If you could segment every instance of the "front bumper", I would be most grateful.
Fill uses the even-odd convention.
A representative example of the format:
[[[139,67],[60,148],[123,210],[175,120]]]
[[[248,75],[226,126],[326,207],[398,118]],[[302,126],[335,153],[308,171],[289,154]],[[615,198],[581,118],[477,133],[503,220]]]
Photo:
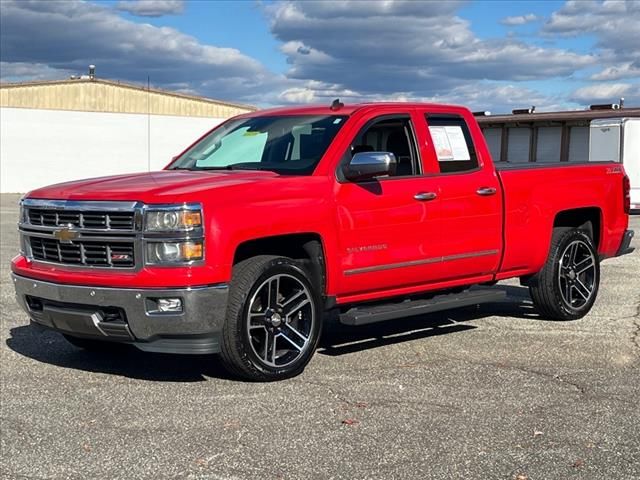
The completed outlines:
[[[92,287],[51,283],[12,274],[18,302],[35,323],[72,336],[102,340],[129,343],[145,351],[165,353],[200,354],[218,353],[220,349],[219,337],[225,317],[228,292],[228,284],[219,284],[210,286],[178,289],[136,289]],[[153,313],[153,302],[159,298],[181,298],[183,307],[181,313]]]
[[[617,256],[621,256],[633,252],[634,248],[630,246],[632,240],[634,236],[634,230],[627,230],[624,235],[620,246],[616,255]]]

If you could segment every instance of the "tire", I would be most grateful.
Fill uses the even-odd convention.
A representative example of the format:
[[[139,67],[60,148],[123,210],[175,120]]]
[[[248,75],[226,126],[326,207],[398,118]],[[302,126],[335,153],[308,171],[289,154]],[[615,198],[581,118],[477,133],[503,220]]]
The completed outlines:
[[[108,352],[120,349],[124,346],[118,342],[103,341],[91,339],[76,337],[66,334],[62,334],[67,341],[74,346],[91,352]]]
[[[575,229],[555,229],[553,235],[548,258],[542,270],[532,277],[529,282],[529,290],[535,306],[544,318],[555,320],[573,320],[581,318],[589,312],[595,302],[599,288],[600,274],[599,258],[592,239],[586,231]]]
[[[226,369],[232,374],[253,381],[274,381],[292,377],[300,374],[313,356],[321,334],[322,320],[320,289],[314,285],[308,272],[297,262],[289,258],[263,255],[250,258],[238,263],[233,270],[226,316],[221,337],[221,360]]]

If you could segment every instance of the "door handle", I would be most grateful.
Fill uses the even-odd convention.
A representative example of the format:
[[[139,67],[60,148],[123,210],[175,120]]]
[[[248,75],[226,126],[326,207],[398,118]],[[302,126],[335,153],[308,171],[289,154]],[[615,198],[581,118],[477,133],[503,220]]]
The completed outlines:
[[[414,194],[414,199],[418,201],[428,201],[433,200],[437,198],[437,194],[434,192],[422,192],[415,195]]]
[[[493,187],[481,187],[475,192],[479,195],[483,196],[487,196],[494,195],[497,191],[497,189]]]

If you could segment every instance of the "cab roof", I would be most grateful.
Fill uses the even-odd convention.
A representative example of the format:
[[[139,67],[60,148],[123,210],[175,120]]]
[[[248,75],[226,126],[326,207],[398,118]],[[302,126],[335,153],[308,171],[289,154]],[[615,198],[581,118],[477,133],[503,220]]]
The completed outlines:
[[[241,115],[243,117],[249,117],[279,115],[350,115],[359,110],[380,107],[391,108],[395,107],[404,109],[417,108],[430,108],[440,110],[448,110],[455,111],[468,110],[464,106],[454,105],[408,102],[373,102],[369,103],[346,104],[336,109],[332,109],[330,104],[322,105],[315,105],[280,107],[256,111]]]

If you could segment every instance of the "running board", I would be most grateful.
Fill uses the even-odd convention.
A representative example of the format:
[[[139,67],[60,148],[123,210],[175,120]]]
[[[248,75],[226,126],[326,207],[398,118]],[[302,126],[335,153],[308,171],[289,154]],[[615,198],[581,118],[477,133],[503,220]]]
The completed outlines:
[[[464,292],[437,295],[428,299],[405,300],[397,303],[390,303],[367,306],[356,306],[341,314],[339,318],[342,324],[353,326],[359,326],[398,318],[414,316],[484,303],[500,301],[506,298],[506,291],[488,288],[468,290]]]

